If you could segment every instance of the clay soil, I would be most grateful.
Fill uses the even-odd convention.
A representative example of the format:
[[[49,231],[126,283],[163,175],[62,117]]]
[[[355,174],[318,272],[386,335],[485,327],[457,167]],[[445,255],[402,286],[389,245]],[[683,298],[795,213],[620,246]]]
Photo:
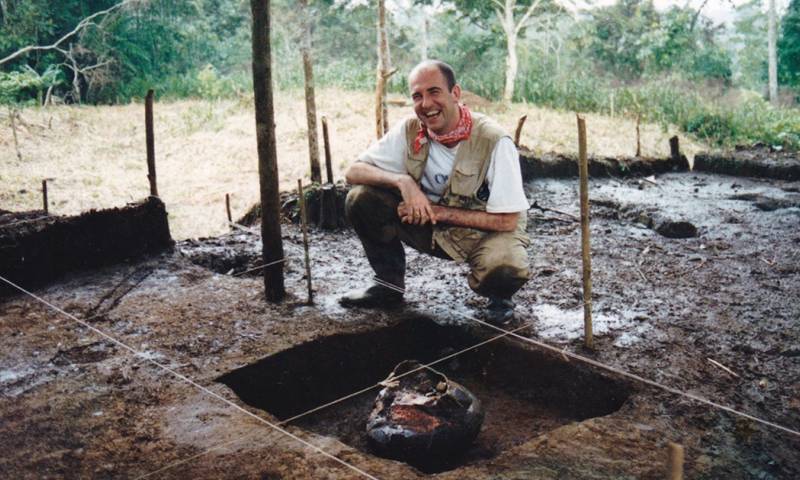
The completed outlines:
[[[466,267],[409,252],[406,307],[391,312],[345,311],[335,301],[344,291],[368,283],[371,273],[352,231],[311,232],[315,304],[306,305],[301,233],[296,225],[284,224],[288,300],[279,306],[264,303],[261,279],[242,272],[258,263],[258,236],[240,231],[213,238],[179,242],[172,252],[71,275],[63,281],[34,291],[42,298],[143,353],[137,356],[28,296],[14,296],[0,302],[0,478],[136,478],[156,471],[150,478],[359,478],[358,474],[153,365],[154,360],[272,423],[285,419],[287,411],[267,413],[241,398],[220,378],[293,348],[357,334],[367,335],[362,348],[375,350],[361,364],[377,363],[383,344],[413,347],[414,342],[380,342],[369,334],[416,319],[458,329],[477,342],[497,334],[468,318],[479,316],[484,305],[465,285]],[[796,430],[800,428],[800,229],[800,183],[695,173],[657,175],[655,183],[634,179],[603,178],[591,180],[595,352],[582,348],[580,228],[571,217],[552,211],[529,210],[530,254],[533,278],[517,295],[517,315],[530,326],[523,335]],[[486,400],[488,414],[477,444],[488,448],[436,475],[442,479],[603,478],[664,478],[668,440],[686,447],[686,478],[794,479],[800,477],[800,437],[561,357],[538,353],[555,367],[537,368],[522,361],[505,362],[503,381],[493,381],[495,370],[475,368],[461,376],[451,363],[443,368]],[[357,434],[366,419],[355,413],[369,408],[368,394],[286,425],[288,431],[378,478],[426,478],[429,474],[400,462],[378,458],[363,449]],[[323,355],[317,349],[284,364],[284,382],[265,383],[261,393],[304,407],[338,385],[367,387],[390,373],[337,361],[335,342]],[[547,207],[577,215],[577,182],[573,179],[539,179],[526,184],[529,199]],[[596,405],[604,401],[588,387],[590,374],[625,387],[622,406],[586,417],[576,405]],[[552,389],[535,409],[536,396],[512,385],[530,384],[543,391],[554,371],[565,377],[564,400]],[[696,227],[696,237],[671,239],[655,231],[663,221],[688,222]],[[287,396],[285,390],[316,363],[329,374]],[[536,353],[538,348],[506,337],[503,347]],[[455,344],[430,355],[446,355],[464,344]]]

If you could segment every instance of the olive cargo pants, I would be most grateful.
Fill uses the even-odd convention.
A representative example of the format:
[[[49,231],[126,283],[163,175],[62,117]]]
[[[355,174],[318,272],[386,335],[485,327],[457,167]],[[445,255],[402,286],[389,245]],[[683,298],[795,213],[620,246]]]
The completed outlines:
[[[368,259],[378,278],[404,288],[405,254],[402,242],[419,251],[445,259],[451,259],[449,255],[432,242],[433,229],[431,225],[413,225],[402,223],[397,214],[397,207],[401,199],[398,193],[388,189],[363,185],[353,186],[347,197],[345,207],[346,213],[361,241]],[[468,283],[471,289],[483,296],[510,298],[529,278],[528,256],[526,251],[527,243],[511,232],[488,232],[467,258],[470,269]]]

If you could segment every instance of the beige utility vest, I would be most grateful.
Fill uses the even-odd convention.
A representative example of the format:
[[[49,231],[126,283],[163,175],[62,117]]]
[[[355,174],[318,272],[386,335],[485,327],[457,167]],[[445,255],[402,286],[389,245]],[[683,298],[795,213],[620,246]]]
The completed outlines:
[[[469,139],[461,142],[455,157],[453,169],[438,205],[482,211],[486,211],[486,201],[478,198],[478,192],[486,180],[486,175],[491,162],[492,153],[497,143],[501,138],[509,136],[497,123],[482,114],[472,113],[473,126]],[[453,260],[464,261],[488,232],[476,229],[442,224],[438,224],[433,226],[433,242],[437,243]],[[419,118],[411,117],[406,122],[407,150],[408,154],[405,160],[405,167],[410,176],[419,184],[427,162],[429,150],[429,141],[423,144],[419,152],[415,154],[413,148],[420,125]],[[515,235],[525,235],[526,221],[527,214],[522,213],[519,218]]]

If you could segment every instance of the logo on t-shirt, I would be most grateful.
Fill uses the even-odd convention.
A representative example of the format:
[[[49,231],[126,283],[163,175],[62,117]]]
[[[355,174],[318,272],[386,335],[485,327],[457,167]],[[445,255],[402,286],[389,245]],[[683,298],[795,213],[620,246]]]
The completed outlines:
[[[434,175],[434,180],[437,184],[438,185],[445,185],[449,178],[449,175],[447,175],[439,173]]]

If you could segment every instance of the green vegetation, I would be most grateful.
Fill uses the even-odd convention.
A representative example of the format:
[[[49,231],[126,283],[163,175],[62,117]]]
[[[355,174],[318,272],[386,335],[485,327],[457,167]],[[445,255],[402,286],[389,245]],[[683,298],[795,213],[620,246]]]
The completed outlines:
[[[683,130],[719,146],[759,142],[800,149],[800,113],[794,105],[775,109],[761,98],[766,89],[766,21],[758,0],[742,5],[734,28],[724,29],[690,7],[656,10],[651,0],[619,0],[616,4],[573,16],[546,0],[521,31],[517,48],[519,67],[513,100],[561,109],[641,117],[645,120],[677,125]],[[28,52],[0,66],[0,103],[42,103],[49,89],[65,102],[118,103],[141,97],[148,88],[155,88],[161,98],[197,97],[211,99],[251,95],[249,0],[136,0],[114,9],[53,49]],[[396,10],[390,17],[392,61],[400,70],[390,81],[392,91],[405,92],[405,72],[422,57],[421,36],[427,35],[428,56],[445,59],[455,67],[465,88],[493,100],[502,97],[506,64],[506,37],[492,10],[492,2],[466,1],[404,0],[408,8]],[[375,47],[375,11],[370,2],[313,0],[315,78],[318,85],[357,90],[374,89]],[[116,6],[120,0],[6,0],[0,10],[0,59],[28,45],[48,45],[64,36],[90,14]],[[293,0],[273,0],[273,32],[274,80],[279,89],[299,89],[304,84],[300,56],[300,12]],[[780,74],[783,92],[800,84],[800,0],[793,0],[781,21]],[[518,0],[518,19],[531,1]]]

